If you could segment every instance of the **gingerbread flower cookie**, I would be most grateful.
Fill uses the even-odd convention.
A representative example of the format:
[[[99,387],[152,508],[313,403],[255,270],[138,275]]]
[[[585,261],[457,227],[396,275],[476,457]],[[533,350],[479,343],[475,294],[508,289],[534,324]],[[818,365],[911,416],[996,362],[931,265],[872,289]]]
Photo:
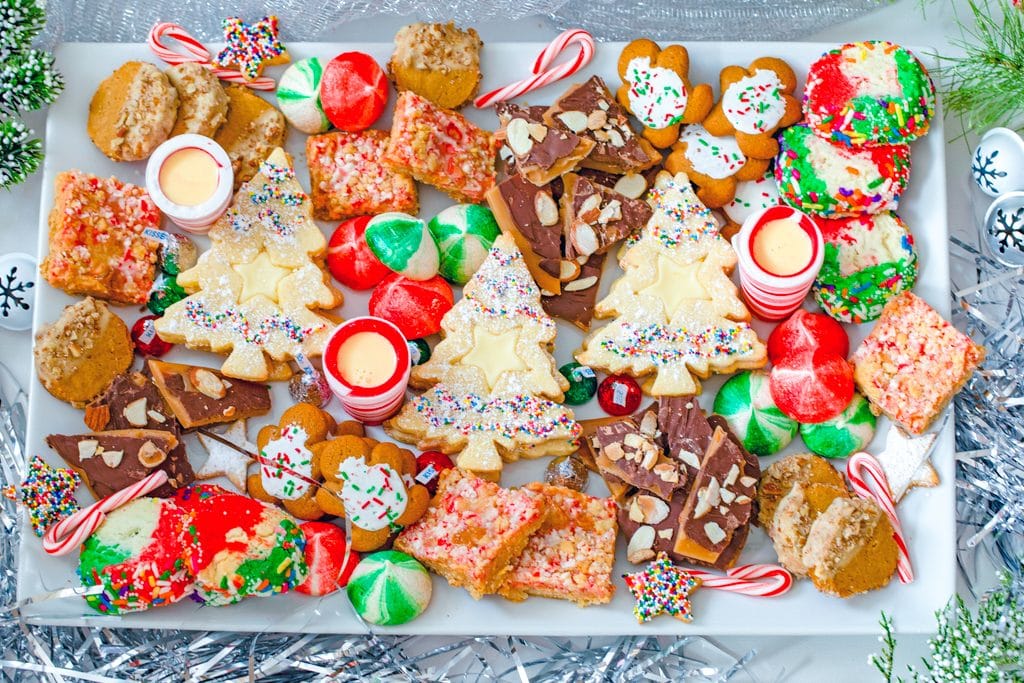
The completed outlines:
[[[713,94],[709,84],[692,86],[688,78],[689,66],[689,54],[683,46],[671,45],[664,49],[650,39],[637,39],[627,45],[619,57],[617,70],[623,82],[617,93],[617,100],[644,125],[643,136],[658,148],[670,147],[679,137],[680,124],[697,123],[704,119],[712,108]]]
[[[735,136],[718,136],[711,134],[702,124],[692,124],[685,127],[673,147],[673,152],[665,159],[664,168],[672,174],[685,173],[693,184],[697,186],[696,194],[703,204],[710,208],[719,208],[729,203],[734,198],[738,182],[753,180],[763,177],[769,166],[770,159],[757,159],[749,157],[743,152]]]
[[[778,144],[774,137],[776,131],[796,123],[801,117],[800,103],[793,95],[797,84],[795,74],[790,66],[780,58],[763,57],[753,61],[749,67],[727,66],[720,73],[721,97],[702,124],[706,130],[715,136],[734,136],[739,149],[749,158],[769,160],[778,153]]]

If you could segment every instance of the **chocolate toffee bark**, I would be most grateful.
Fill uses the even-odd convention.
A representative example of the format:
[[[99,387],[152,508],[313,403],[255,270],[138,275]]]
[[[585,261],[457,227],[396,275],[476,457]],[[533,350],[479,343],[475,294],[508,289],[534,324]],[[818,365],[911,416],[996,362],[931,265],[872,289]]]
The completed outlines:
[[[148,365],[154,383],[168,406],[184,429],[188,430],[211,424],[225,423],[267,414],[271,407],[269,388],[264,384],[226,377],[215,369],[171,363],[150,359]]]
[[[574,85],[545,112],[543,121],[552,127],[560,128],[595,141],[594,150],[579,164],[585,167],[618,174],[637,173],[652,167],[659,163],[662,157],[647,140],[636,135],[631,127],[625,110],[620,106],[599,77],[595,76],[582,84]]]
[[[582,265],[575,280],[562,284],[561,292],[554,296],[542,296],[542,306],[549,315],[566,320],[585,332],[589,331],[594,313],[601,275],[607,254],[592,254]]]
[[[632,199],[582,176],[570,173],[563,176],[564,192],[560,200],[565,234],[565,253],[568,258],[576,259],[606,252],[616,243],[645,226],[653,212],[651,206],[643,199]]]
[[[654,494],[664,499],[670,499],[677,491],[685,490],[687,482],[676,462],[666,456],[659,440],[656,409],[652,407],[637,418],[625,418],[617,422],[601,426],[595,430],[592,440],[597,452],[595,460],[600,472],[608,474],[628,485]]]
[[[542,293],[553,295],[561,292],[562,248],[562,222],[557,203],[550,187],[539,187],[517,175],[513,175],[487,192],[487,201],[501,230],[511,236],[523,255],[525,262]]]
[[[182,441],[169,431],[141,429],[125,429],[78,435],[51,435],[46,438],[47,444],[81,475],[83,481],[97,499],[113,494],[141,480],[157,469],[167,471],[168,483],[154,490],[150,495],[164,497],[173,495],[176,490],[193,482],[195,478]]]
[[[679,397],[662,397],[658,403],[658,425],[665,439],[666,452],[679,463],[689,480],[693,480],[700,468],[704,454],[711,442],[713,430],[708,418],[700,407],[695,396],[683,396]]]
[[[544,106],[526,108],[510,103],[499,103],[495,109],[502,126],[495,136],[503,140],[512,154],[515,171],[534,185],[543,186],[565,173],[574,169],[596,146],[593,140],[579,136],[567,129],[551,127],[543,121]]]
[[[181,430],[174,415],[168,408],[158,389],[147,376],[137,371],[131,371],[117,376],[102,395],[85,407],[84,422],[88,428],[95,431],[134,429],[145,429],[170,431],[177,436]]]

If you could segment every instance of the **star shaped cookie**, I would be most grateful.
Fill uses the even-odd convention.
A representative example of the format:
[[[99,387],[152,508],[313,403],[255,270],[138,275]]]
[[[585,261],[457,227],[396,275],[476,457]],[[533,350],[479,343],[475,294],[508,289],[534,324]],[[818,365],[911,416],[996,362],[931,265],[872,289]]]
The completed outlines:
[[[248,24],[238,17],[226,17],[222,23],[226,46],[217,54],[216,63],[224,67],[237,67],[248,81],[260,76],[264,66],[268,66],[287,63],[290,59],[289,54],[280,41],[279,34],[278,19],[274,14],[252,24]]]
[[[644,623],[664,613],[688,623],[694,621],[689,596],[701,584],[700,580],[685,570],[674,565],[666,553],[661,552],[644,570],[623,576],[625,583],[635,599],[634,613],[639,623]]]
[[[80,509],[74,494],[80,481],[79,475],[73,470],[68,468],[53,468],[39,456],[34,456],[30,461],[26,478],[21,484],[8,486],[3,489],[4,496],[24,506],[28,511],[31,525],[37,536],[42,537],[47,528],[69,516]]]
[[[252,459],[239,451],[206,434],[200,432],[196,435],[209,454],[205,463],[196,473],[196,478],[202,480],[212,479],[221,476],[228,478],[242,493],[246,491],[247,470]],[[256,445],[248,440],[245,420],[239,420],[230,424],[227,430],[218,436],[249,452],[256,452]]]

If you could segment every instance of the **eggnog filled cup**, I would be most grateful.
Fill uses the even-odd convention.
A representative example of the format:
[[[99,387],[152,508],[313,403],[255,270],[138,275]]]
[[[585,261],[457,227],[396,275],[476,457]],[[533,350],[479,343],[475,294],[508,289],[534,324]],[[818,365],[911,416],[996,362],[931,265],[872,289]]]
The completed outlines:
[[[409,351],[406,339],[395,325],[381,318],[368,316],[348,320],[335,329],[328,340],[323,356],[323,365],[329,386],[347,413],[355,419],[369,425],[376,425],[395,414],[402,405],[411,370]]]

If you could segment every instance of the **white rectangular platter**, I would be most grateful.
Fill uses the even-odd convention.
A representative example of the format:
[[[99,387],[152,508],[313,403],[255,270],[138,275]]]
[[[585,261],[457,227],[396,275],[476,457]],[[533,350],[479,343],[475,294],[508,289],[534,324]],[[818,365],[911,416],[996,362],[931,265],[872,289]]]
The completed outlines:
[[[477,601],[435,576],[433,601],[423,616],[405,625],[381,630],[388,633],[563,635],[668,634],[875,634],[881,609],[894,616],[896,628],[906,633],[932,630],[934,613],[955,589],[953,421],[947,422],[933,457],[941,478],[940,487],[913,491],[899,507],[918,579],[908,586],[894,580],[884,589],[845,601],[819,594],[808,581],[799,581],[785,597],[763,600],[701,589],[694,598],[695,621],[691,626],[667,617],[639,626],[631,613],[632,600],[619,576],[636,568],[625,560],[625,543],[619,538],[615,598],[610,604],[582,609],[565,602],[534,597],[519,605],[494,596]],[[53,600],[26,607],[22,613],[34,623],[136,627],[305,632],[358,632],[362,630],[343,592],[319,599],[293,594],[245,601],[232,607],[206,608],[190,602],[123,617],[103,617],[92,612],[79,598]],[[118,164],[107,159],[91,144],[86,131],[87,106],[98,83],[127,59],[156,60],[144,45],[67,44],[58,50],[58,64],[67,81],[67,90],[50,111],[38,242],[40,258],[47,252],[47,218],[53,201],[53,180],[60,171],[75,168],[144,185],[144,162]],[[913,144],[913,173],[899,211],[914,232],[922,266],[916,292],[947,317],[950,309],[942,116],[937,112],[930,135]],[[692,81],[717,84],[719,69],[770,54],[788,60],[801,78],[810,63],[831,45],[790,43],[690,43]],[[47,557],[26,524],[19,561],[19,599],[77,584],[74,557]],[[29,453],[40,454],[53,465],[64,465],[44,444],[46,434],[83,432],[82,413],[51,397],[33,377],[29,418]],[[484,91],[524,76],[542,44],[495,44],[483,48]],[[289,44],[293,59],[314,56],[328,59],[343,51],[361,49],[385,64],[393,47],[389,44]],[[53,320],[75,299],[40,282],[34,328]],[[599,74],[614,88],[618,83],[615,66],[622,44],[599,44],[596,58],[575,80]],[[502,484],[515,485],[541,479],[547,459],[508,464]],[[763,531],[754,528],[740,562],[775,562],[775,553]],[[559,365],[569,361],[582,336],[569,324],[560,322],[555,355]],[[305,135],[290,129],[287,148],[294,157],[300,183],[309,188],[304,149]],[[452,201],[432,189],[421,187],[421,215],[429,218]],[[274,410],[264,420],[252,420],[250,434],[291,405],[285,385],[273,386]],[[168,359],[218,367],[221,357],[175,348]],[[366,314],[366,294],[345,291],[344,317]],[[522,99],[535,104],[551,103],[570,82],[555,84]],[[464,113],[478,124],[492,130],[498,125],[492,111],[469,108]],[[700,403],[708,411],[723,377],[706,381]],[[575,411],[580,419],[603,416],[595,400]],[[189,455],[197,466],[206,456],[201,446],[189,436]],[[603,293],[620,272],[610,258],[602,283]],[[890,423],[882,419],[872,448],[881,449]],[[589,493],[608,495],[598,476],[590,475]],[[124,306],[115,310],[130,323],[142,312]],[[859,342],[871,326],[850,329],[852,345]],[[344,416],[336,400],[327,407],[340,419]],[[800,452],[804,447],[797,438],[786,452]],[[755,322],[764,339],[772,326]],[[321,227],[328,236],[335,225],[321,222]],[[81,491],[81,503],[89,503],[89,492]],[[389,126],[387,114],[375,127]],[[208,246],[204,237],[198,239],[201,250]]]

